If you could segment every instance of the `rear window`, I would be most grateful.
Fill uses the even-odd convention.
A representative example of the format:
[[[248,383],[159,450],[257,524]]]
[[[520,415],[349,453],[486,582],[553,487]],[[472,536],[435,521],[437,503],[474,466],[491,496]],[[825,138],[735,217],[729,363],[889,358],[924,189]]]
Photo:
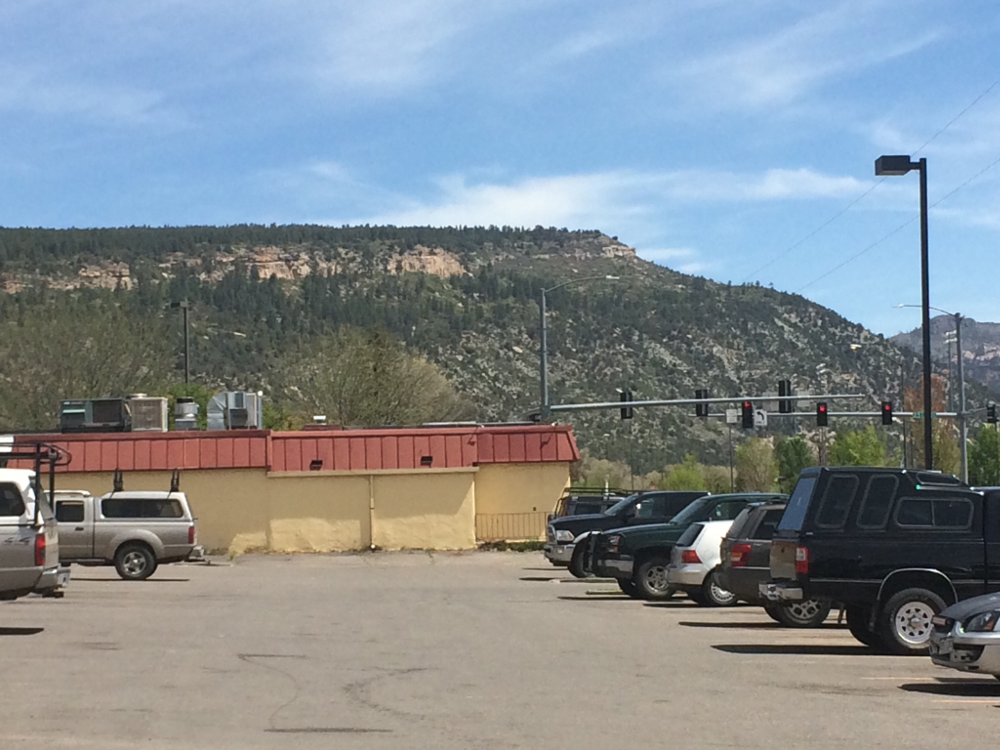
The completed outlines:
[[[875,475],[870,478],[857,516],[856,525],[863,529],[881,529],[885,527],[898,486],[898,477],[891,475]]]
[[[688,547],[693,544],[704,527],[702,524],[692,524],[681,536],[678,540],[677,546],[682,547]]]
[[[102,500],[102,513],[105,518],[183,518],[183,509],[181,503],[175,499],[154,499],[120,498],[113,497]]]
[[[763,517],[750,537],[756,540],[768,540],[772,539],[784,512],[783,508],[769,510],[765,512]]]
[[[82,501],[57,501],[56,508],[56,521],[61,522],[75,523],[84,521],[84,505]]]
[[[844,475],[833,475],[827,484],[825,492],[816,517],[815,525],[819,528],[842,528],[852,505],[859,485],[858,476],[851,474]]]
[[[9,483],[0,484],[0,516],[21,516],[25,511],[25,505],[20,490],[16,485]]]
[[[971,528],[975,505],[968,499],[963,497],[947,498],[908,497],[902,499],[896,513],[896,524],[903,528],[912,528],[939,529],[957,531],[965,530]]]
[[[786,509],[778,526],[778,530],[791,530],[796,531],[801,530],[808,508],[810,499],[817,480],[817,476],[807,476],[799,479],[788,502]]]

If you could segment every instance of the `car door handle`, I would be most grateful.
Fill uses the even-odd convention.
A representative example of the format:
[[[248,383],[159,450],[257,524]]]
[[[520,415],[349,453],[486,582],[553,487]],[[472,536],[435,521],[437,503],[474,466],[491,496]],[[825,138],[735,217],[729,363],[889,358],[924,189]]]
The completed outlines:
[[[77,527],[75,527],[75,531],[84,531],[85,529],[85,527],[79,526]]]

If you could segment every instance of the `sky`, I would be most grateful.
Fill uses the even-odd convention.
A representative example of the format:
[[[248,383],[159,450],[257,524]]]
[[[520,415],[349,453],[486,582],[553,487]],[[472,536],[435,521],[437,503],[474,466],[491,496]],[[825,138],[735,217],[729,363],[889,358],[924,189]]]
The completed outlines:
[[[21,0],[0,5],[0,226],[84,227],[256,223],[549,226],[600,230],[635,248],[641,258],[723,282],[754,282],[806,296],[886,336],[919,326],[919,310],[895,307],[920,302],[918,175],[876,178],[873,160],[885,153],[927,158],[931,304],[981,320],[1000,321],[1000,294],[996,294],[1000,229],[1000,4],[993,0],[617,0],[611,3],[592,0],[142,0]]]

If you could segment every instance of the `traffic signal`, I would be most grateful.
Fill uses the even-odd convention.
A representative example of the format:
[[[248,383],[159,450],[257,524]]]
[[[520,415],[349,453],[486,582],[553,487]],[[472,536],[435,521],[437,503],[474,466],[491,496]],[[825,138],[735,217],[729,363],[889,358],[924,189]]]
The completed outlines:
[[[828,406],[826,402],[818,402],[816,408],[816,412],[817,426],[824,427],[828,425]]]
[[[706,418],[709,416],[709,403],[696,403],[696,416]],[[695,399],[706,399],[709,397],[709,393],[707,389],[700,389],[695,391]]]
[[[997,405],[991,401],[987,406],[987,423],[994,424],[998,424],[997,409]]]
[[[784,414],[793,412],[793,403],[790,398],[785,398],[792,396],[791,380],[779,380],[778,389],[779,400],[778,405],[778,412]]]
[[[754,415],[752,401],[743,401],[741,408],[741,424],[744,429],[752,429],[754,426]]]
[[[633,419],[633,409],[629,403],[634,400],[632,392],[629,388],[625,388],[620,391],[620,401],[624,404],[620,410],[621,420]]]
[[[881,405],[881,421],[882,425],[889,426],[893,424],[893,406],[891,401],[883,401]]]

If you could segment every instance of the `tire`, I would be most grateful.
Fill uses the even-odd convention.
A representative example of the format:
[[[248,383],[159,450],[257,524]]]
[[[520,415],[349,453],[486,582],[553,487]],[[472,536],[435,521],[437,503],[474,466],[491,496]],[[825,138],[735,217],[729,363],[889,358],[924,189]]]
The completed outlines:
[[[735,606],[738,602],[736,595],[720,586],[718,582],[717,570],[713,570],[706,577],[702,586],[701,595],[696,601],[700,606],[717,607],[728,607]]]
[[[572,575],[578,578],[585,578],[590,576],[591,574],[584,570],[584,560],[586,551],[589,544],[589,538],[585,538],[576,544],[568,568]]]
[[[653,557],[642,563],[636,573],[634,580],[639,596],[644,599],[651,601],[665,601],[673,597],[676,590],[667,583],[667,567],[670,561],[662,557]]]
[[[638,588],[634,582],[630,579],[616,579],[619,587],[623,593],[632,598],[639,598],[639,593]]]
[[[802,601],[785,606],[776,607],[774,619],[785,627],[796,628],[812,628],[817,627],[823,623],[829,614],[832,605],[829,601],[813,599]]]
[[[900,655],[923,655],[929,650],[929,640],[933,627],[931,619],[947,606],[942,598],[930,590],[918,588],[910,588],[898,592],[888,599],[878,618],[877,631],[881,642],[889,652]]]
[[[147,545],[140,543],[127,543],[119,548],[115,556],[115,565],[118,575],[124,580],[144,580],[153,574],[157,567],[157,561],[152,551]]]
[[[766,613],[771,619],[780,624],[781,623],[779,610],[783,609],[778,604],[769,603],[762,606]]]

